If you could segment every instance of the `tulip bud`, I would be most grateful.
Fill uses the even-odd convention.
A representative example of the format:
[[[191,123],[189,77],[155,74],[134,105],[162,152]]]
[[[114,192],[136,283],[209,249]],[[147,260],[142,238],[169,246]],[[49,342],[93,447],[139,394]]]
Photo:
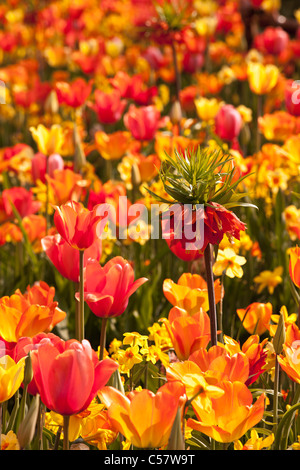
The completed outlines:
[[[52,90],[49,94],[45,102],[45,109],[46,113],[53,114],[54,114],[58,113],[59,109],[59,104],[56,92],[54,91],[56,90]]]
[[[74,170],[75,172],[79,172],[83,166],[85,166],[86,162],[86,158],[83,150],[81,141],[76,125],[74,125],[73,137],[74,143]]]
[[[26,448],[31,442],[34,436],[36,428],[37,421],[39,410],[39,395],[36,395],[32,400],[30,407],[24,419],[21,423],[19,427],[17,432],[17,436],[21,449]]]
[[[171,108],[170,115],[171,122],[174,124],[177,124],[181,122],[182,118],[182,111],[180,102],[177,99],[173,104]]]
[[[131,174],[131,179],[132,185],[135,189],[136,188],[140,185],[141,182],[141,178],[139,169],[137,165],[135,164],[132,165]]]
[[[107,385],[111,386],[116,389],[123,393],[125,396],[125,393],[119,370],[118,368],[111,376]]]
[[[185,444],[184,437],[182,432],[181,419],[182,411],[180,407],[179,406],[177,412],[171,431],[167,448],[167,450],[185,450]]]
[[[55,169],[56,170],[63,170],[64,168],[64,161],[62,157],[58,154],[53,154],[49,156],[48,161],[48,173],[50,177],[53,177]]]
[[[31,358],[31,353],[29,352],[25,360],[24,376],[24,380],[23,381],[26,386],[31,382],[33,378],[33,374]]]
[[[281,354],[285,340],[286,335],[285,332],[285,328],[284,317],[282,312],[280,312],[280,316],[278,324],[275,335],[274,334],[273,344],[274,350],[277,355]]]

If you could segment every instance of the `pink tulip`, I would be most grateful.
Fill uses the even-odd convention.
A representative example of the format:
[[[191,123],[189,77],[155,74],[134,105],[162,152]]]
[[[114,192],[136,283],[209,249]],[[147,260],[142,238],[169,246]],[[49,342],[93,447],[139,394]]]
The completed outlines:
[[[242,125],[242,119],[240,114],[233,105],[225,104],[219,110],[215,118],[215,132],[221,139],[231,141],[235,139],[239,135]]]
[[[135,105],[130,105],[128,112],[124,116],[124,123],[126,127],[131,133],[135,140],[147,141],[152,140],[154,136],[160,125],[160,112],[154,105],[136,107]]]

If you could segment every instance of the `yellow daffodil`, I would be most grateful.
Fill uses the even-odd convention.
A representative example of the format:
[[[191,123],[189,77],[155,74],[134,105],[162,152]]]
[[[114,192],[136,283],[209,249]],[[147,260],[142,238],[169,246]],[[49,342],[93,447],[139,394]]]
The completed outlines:
[[[219,250],[216,261],[213,268],[214,273],[216,276],[220,276],[224,273],[227,276],[231,278],[237,277],[240,278],[243,276],[243,269],[240,267],[246,263],[246,258],[242,256],[237,255],[235,251],[232,248],[228,247],[223,250]]]
[[[254,278],[254,282],[258,284],[259,285],[257,290],[259,294],[260,293],[266,288],[267,288],[269,293],[273,294],[275,287],[282,282],[282,278],[283,268],[284,267],[280,266],[276,268],[273,271],[269,270],[262,271],[259,275]]]
[[[3,450],[20,450],[20,446],[16,435],[11,429],[5,436],[5,434],[1,434],[1,444],[0,449]]]
[[[286,327],[291,324],[294,324],[297,320],[297,314],[293,313],[289,315],[286,306],[282,306],[280,310],[280,312],[283,316],[284,322]],[[271,320],[275,323],[274,325],[270,325],[270,332],[271,336],[274,336],[276,331],[280,316],[280,314],[278,315],[275,314],[271,316]]]
[[[271,446],[274,441],[274,434],[270,434],[266,437],[259,437],[259,436],[256,430],[251,430],[250,435],[251,437],[244,444],[239,440],[234,442],[234,450],[260,450],[267,449]]]

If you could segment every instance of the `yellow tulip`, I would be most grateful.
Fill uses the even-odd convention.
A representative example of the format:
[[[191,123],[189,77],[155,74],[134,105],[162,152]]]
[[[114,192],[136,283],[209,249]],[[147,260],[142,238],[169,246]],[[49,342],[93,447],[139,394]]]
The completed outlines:
[[[20,387],[24,377],[25,357],[16,363],[10,356],[6,355],[0,358],[0,404],[10,399],[16,392]]]
[[[213,121],[220,107],[223,103],[219,102],[216,98],[212,98],[210,99],[203,97],[201,97],[195,100],[195,102],[196,110],[198,115],[201,120],[206,121]]]
[[[256,94],[261,95],[269,93],[276,85],[278,81],[279,75],[279,69],[275,65],[271,64],[264,65],[264,64],[257,62],[249,62],[247,71],[249,84],[251,90]]]
[[[40,152],[48,156],[55,153],[60,153],[62,146],[64,142],[64,135],[63,130],[61,126],[56,124],[52,125],[50,129],[46,128],[44,125],[40,124],[36,127],[29,127],[33,138],[37,144],[39,152]]]

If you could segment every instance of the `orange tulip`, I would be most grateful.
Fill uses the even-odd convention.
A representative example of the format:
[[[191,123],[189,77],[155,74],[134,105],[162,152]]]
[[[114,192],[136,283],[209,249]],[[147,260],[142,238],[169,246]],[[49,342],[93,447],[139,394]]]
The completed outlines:
[[[251,334],[256,334],[260,336],[266,331],[270,329],[270,322],[272,314],[272,303],[266,303],[254,302],[244,309],[237,309],[237,313],[239,317],[242,322],[245,329]]]
[[[211,398],[217,398],[223,395],[225,393],[221,388],[207,380],[199,366],[194,362],[190,360],[181,362],[177,362],[170,364],[166,371],[166,376],[169,382],[176,381],[180,381],[185,387],[186,394],[188,399],[192,399],[198,401],[200,406],[208,410],[211,406]]]
[[[218,442],[229,443],[239,439],[250,429],[261,421],[264,411],[265,394],[261,394],[254,404],[251,392],[244,383],[237,381],[234,382],[224,381],[220,384],[220,388],[224,391],[223,395],[217,398],[211,398],[211,409],[203,409],[196,400],[191,403],[197,419],[191,418],[187,419],[187,426],[195,430],[200,431]]]
[[[126,396],[116,389],[111,387],[104,387],[98,394],[99,398],[106,406],[108,410],[108,416],[112,426],[116,429],[128,440],[135,446],[139,448],[159,448],[167,444],[176,414],[181,402],[181,398],[185,397],[184,387],[179,381],[175,381],[162,385],[155,394],[149,390],[145,389],[138,391],[131,392]]]
[[[299,288],[300,288],[300,248],[297,246],[290,249],[290,255],[289,270],[290,276],[294,284]]]
[[[299,384],[300,384],[300,339],[293,341],[292,345],[283,345],[283,354],[278,356],[278,361],[281,367],[286,373],[290,379]]]
[[[23,336],[33,337],[35,335],[41,332],[48,331],[57,323],[56,310],[52,305],[41,305],[32,303],[18,291],[9,297],[5,296],[0,299],[0,337],[6,341],[11,342],[16,342]]]
[[[88,248],[97,240],[98,236],[97,230],[99,222],[101,221],[101,216],[97,215],[96,208],[90,211],[84,207],[81,203],[74,201],[68,201],[67,203],[56,208],[54,216],[54,222],[57,230],[64,240],[73,247],[80,250],[84,250]]]
[[[249,376],[249,361],[246,355],[240,351],[233,355],[229,354],[224,347],[220,345],[216,345],[207,350],[203,348],[200,349],[191,354],[189,361],[195,362],[204,374],[207,380],[210,378],[217,379],[218,382],[225,380],[233,382],[238,381],[245,383]]]
[[[198,274],[185,273],[180,276],[178,283],[176,283],[170,279],[166,279],[163,284],[163,291],[165,296],[170,303],[187,311],[191,314],[198,312],[201,308],[207,312],[209,309],[207,282]],[[220,302],[221,296],[221,289],[220,280],[218,279],[214,282],[216,303]]]
[[[83,179],[81,175],[68,168],[60,170],[54,170],[53,176],[45,175],[48,181],[49,187],[49,200],[55,204],[58,205],[64,204],[70,200],[79,200],[83,190],[85,188],[89,185],[88,181]]]
[[[97,149],[101,155],[105,160],[119,160],[125,154],[128,149],[131,139],[131,134],[126,131],[119,131],[113,132],[108,134],[103,131],[99,131],[95,133],[95,145]]]
[[[236,341],[232,338],[227,336],[228,335],[223,335],[226,350],[228,351],[231,356],[241,352],[245,354],[249,361],[249,376],[246,382],[247,387],[248,386],[256,381],[260,374],[264,372],[264,368],[266,364],[267,355],[267,351],[265,349],[265,345],[269,339],[265,338],[260,344],[258,335],[252,335],[244,342],[242,346]]]
[[[205,311],[201,309],[198,312],[191,315],[185,310],[178,307],[173,307],[169,313],[168,319],[162,319],[166,327],[176,353],[180,360],[185,360],[196,350],[203,347],[206,347],[210,340],[210,320],[208,315]]]

